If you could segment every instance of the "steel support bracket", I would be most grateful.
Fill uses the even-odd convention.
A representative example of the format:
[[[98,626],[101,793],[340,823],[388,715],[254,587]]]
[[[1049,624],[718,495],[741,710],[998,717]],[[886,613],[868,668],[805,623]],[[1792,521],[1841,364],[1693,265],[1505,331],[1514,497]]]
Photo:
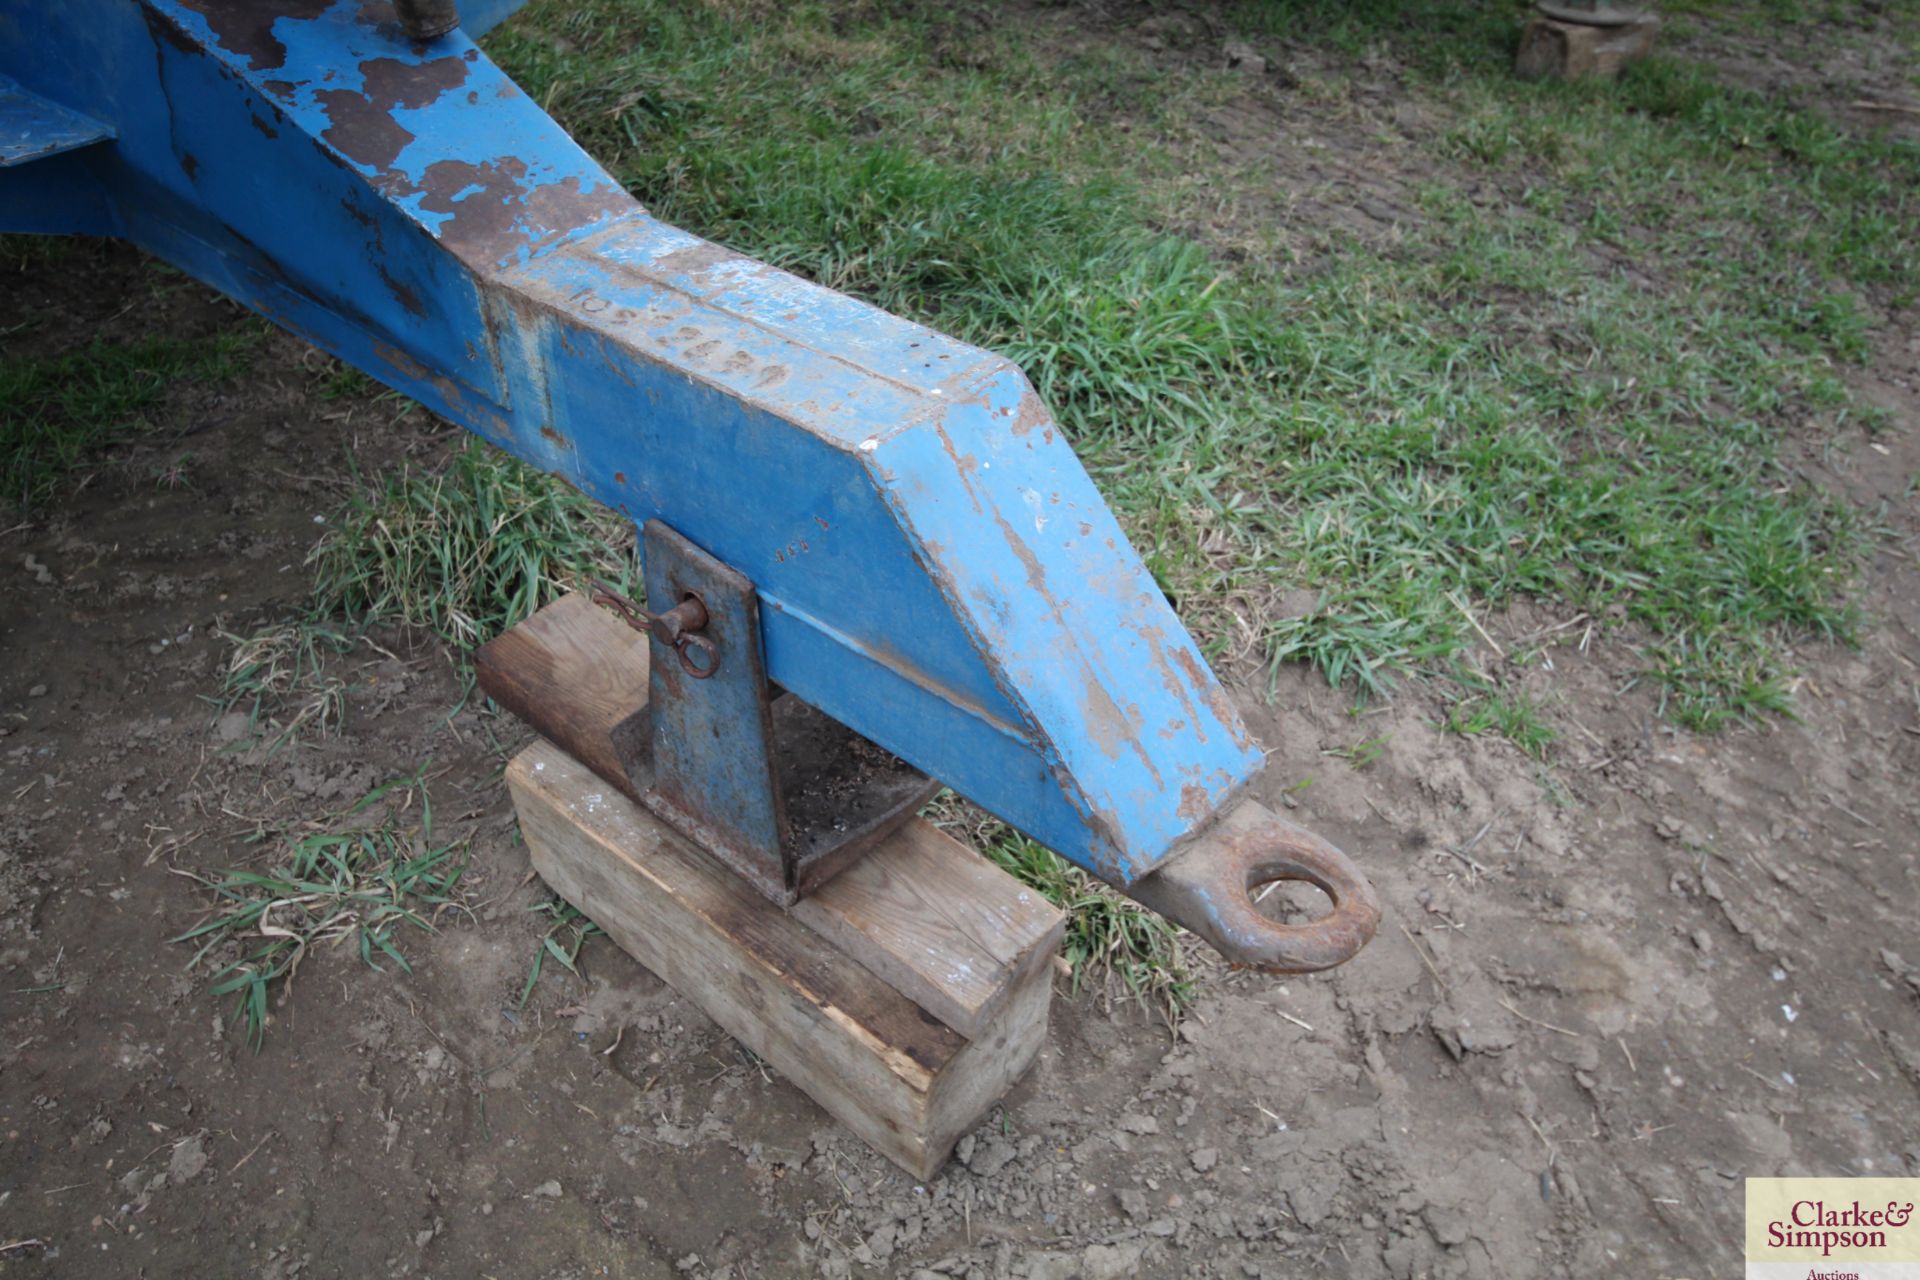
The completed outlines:
[[[649,520],[642,535],[648,605],[664,613],[693,598],[703,606],[707,621],[701,631],[712,666],[694,671],[657,631],[650,632],[649,717],[645,756],[630,771],[643,803],[781,905],[791,905],[907,819],[939,790],[940,784],[794,696],[770,684],[765,671],[758,595],[751,581],[657,520]]]

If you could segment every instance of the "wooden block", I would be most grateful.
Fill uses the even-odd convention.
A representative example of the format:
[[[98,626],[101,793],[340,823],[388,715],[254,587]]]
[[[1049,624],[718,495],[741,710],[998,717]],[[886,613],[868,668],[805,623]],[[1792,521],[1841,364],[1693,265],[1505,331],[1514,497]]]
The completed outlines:
[[[975,852],[925,821],[913,820],[881,846],[789,909],[793,914],[961,1034],[973,1039],[992,1023],[1019,984],[1057,952],[1064,931],[1063,913]]]
[[[1535,15],[1523,32],[1515,64],[1515,74],[1522,79],[1554,79],[1615,78],[1625,65],[1650,53],[1659,27],[1658,19],[1648,14],[1622,26],[1598,26],[1566,22]]]
[[[1060,912],[967,847],[922,821],[885,837],[886,859],[866,853],[790,908],[800,919],[961,1034],[973,1038],[991,1021],[1022,978],[1057,950],[1065,921]],[[644,747],[650,651],[647,639],[577,593],[554,602],[483,648],[476,659],[482,685],[500,704],[542,730],[570,755],[631,798],[640,799],[628,766]]]
[[[506,774],[534,866],[550,886],[600,925],[614,940],[864,1139],[919,1179],[933,1176],[956,1142],[1030,1065],[1044,1040],[1051,990],[1050,946],[1018,952],[1004,991],[979,994],[970,980],[950,983],[945,998],[975,1011],[979,1026],[971,1038],[946,1025],[817,932],[771,902],[551,743],[538,742],[515,757]],[[996,916],[1031,923],[1042,917],[1025,903],[1007,903],[1011,878],[987,866],[1004,884],[960,872],[944,891],[957,895],[964,880],[989,902],[976,908],[942,902],[936,920],[913,921],[931,891],[905,888],[946,838],[917,818],[866,856],[886,894],[872,893],[870,905],[909,913],[875,930],[890,937],[916,929],[928,947],[951,945],[966,962],[1009,949],[976,936],[981,923]],[[939,964],[920,963],[917,981],[936,982]],[[852,929],[859,913],[846,910],[829,927]],[[1057,944],[1060,921],[1056,912],[1048,936]]]
[[[583,594],[573,593],[551,603],[481,648],[475,658],[477,679],[486,693],[521,720],[537,725],[565,751],[634,800],[640,797],[626,765],[646,759],[649,638],[624,624]],[[539,709],[560,702],[567,707],[565,716],[543,716]]]

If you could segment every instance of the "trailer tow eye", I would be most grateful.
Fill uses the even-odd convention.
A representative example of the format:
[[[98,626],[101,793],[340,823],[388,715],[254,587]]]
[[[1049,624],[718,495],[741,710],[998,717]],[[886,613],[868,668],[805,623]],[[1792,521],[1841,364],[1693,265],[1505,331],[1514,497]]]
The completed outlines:
[[[1381,908],[1367,879],[1343,852],[1317,834],[1245,800],[1157,868],[1127,888],[1128,894],[1207,940],[1234,965],[1277,975],[1300,974],[1334,967],[1352,958],[1375,935]],[[1314,884],[1332,900],[1331,912],[1303,924],[1282,924],[1259,911],[1253,893],[1262,886],[1282,879]]]

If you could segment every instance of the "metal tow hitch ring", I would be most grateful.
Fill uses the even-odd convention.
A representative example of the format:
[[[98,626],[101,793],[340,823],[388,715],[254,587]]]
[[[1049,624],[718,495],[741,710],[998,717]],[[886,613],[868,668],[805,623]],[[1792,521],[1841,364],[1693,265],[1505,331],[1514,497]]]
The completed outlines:
[[[1247,800],[1228,812],[1213,827],[1127,890],[1132,897],[1201,936],[1239,966],[1277,975],[1301,974],[1334,967],[1352,958],[1375,935],[1381,908],[1366,878],[1342,851],[1310,831]],[[1332,912],[1304,924],[1283,924],[1259,912],[1252,891],[1277,880],[1297,880],[1315,885],[1332,899]]]
[[[612,609],[633,629],[651,636],[675,652],[682,670],[695,679],[707,679],[714,675],[719,665],[718,647],[703,633],[710,620],[705,604],[697,594],[690,593],[677,605],[664,613],[654,613],[639,606],[608,583],[595,580],[591,597],[595,603]],[[697,651],[702,657],[697,665],[691,655]]]

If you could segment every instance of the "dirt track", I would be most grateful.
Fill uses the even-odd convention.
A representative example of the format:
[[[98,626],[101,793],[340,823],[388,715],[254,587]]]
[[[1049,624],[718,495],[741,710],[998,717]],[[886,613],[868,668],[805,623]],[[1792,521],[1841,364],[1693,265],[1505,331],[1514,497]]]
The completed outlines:
[[[1895,322],[1856,389],[1895,417],[1876,454],[1805,450],[1807,471],[1866,505],[1889,501],[1892,530],[1860,593],[1875,621],[1861,652],[1807,651],[1797,720],[1702,740],[1662,724],[1645,689],[1618,694],[1631,654],[1565,616],[1522,609],[1486,623],[1496,642],[1556,629],[1549,672],[1565,731],[1552,765],[1537,765],[1503,742],[1441,734],[1437,704],[1416,686],[1360,723],[1316,675],[1289,672],[1272,707],[1241,672],[1242,709],[1274,752],[1267,794],[1363,858],[1389,907],[1379,939],[1345,970],[1282,984],[1214,971],[1178,1040],[1136,1006],[1062,994],[1044,1061],[931,1185],[914,1186],[604,941],[585,952],[585,983],[550,973],[524,1011],[514,1009],[540,931],[489,734],[510,748],[517,728],[469,708],[442,724],[460,689],[437,649],[354,656],[346,736],[272,755],[242,751],[205,702],[226,649],[213,631],[279,615],[304,594],[300,563],[349,445],[367,468],[448,448],[450,434],[366,400],[322,406],[301,370],[304,348],[280,337],[238,387],[170,405],[171,444],[135,447],[42,522],[0,534],[0,1275],[293,1276],[1011,1275],[1706,1276],[1737,1267],[1742,1177],[1781,1172],[1920,1174],[1920,866],[1920,586],[1906,478],[1920,473],[1920,336]],[[471,831],[477,913],[411,945],[415,975],[371,975],[345,953],[308,962],[257,1056],[241,1044],[169,938],[193,922],[204,898],[171,869],[233,866],[263,822],[333,809],[431,758],[442,831]],[[204,331],[249,322],[190,286],[128,313],[152,277],[132,252],[100,246],[12,281],[0,301],[0,329],[27,313],[60,315],[31,339],[54,347],[95,331]],[[181,488],[151,480],[189,430],[195,465]],[[1364,768],[1324,753],[1364,736],[1389,742]]]

